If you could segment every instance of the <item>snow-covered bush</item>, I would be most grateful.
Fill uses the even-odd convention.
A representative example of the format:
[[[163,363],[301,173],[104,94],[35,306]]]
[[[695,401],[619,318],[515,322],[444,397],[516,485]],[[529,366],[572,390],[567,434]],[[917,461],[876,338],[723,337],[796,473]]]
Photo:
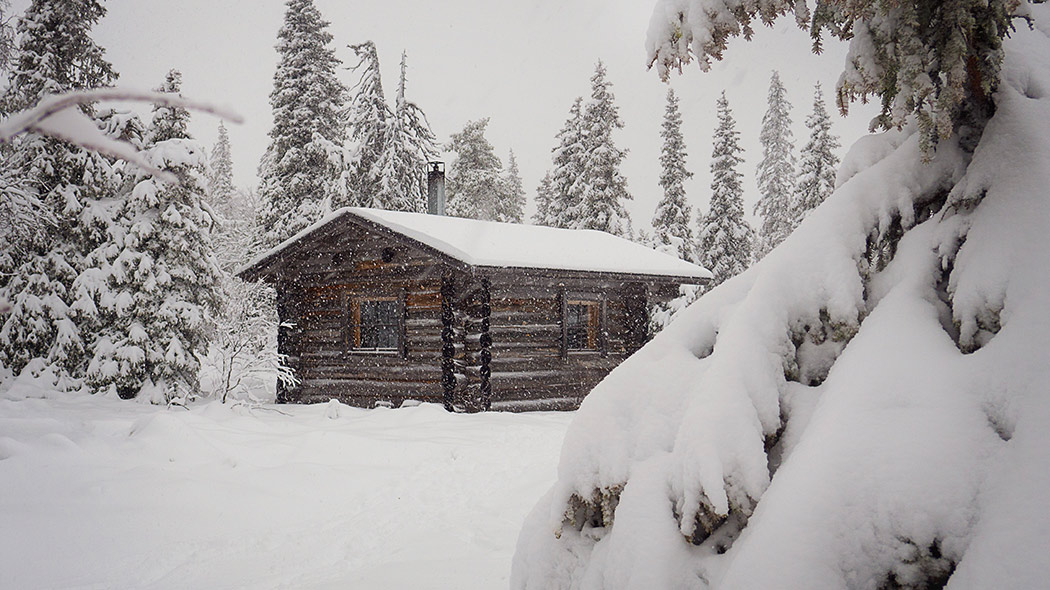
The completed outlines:
[[[617,368],[587,397],[565,439],[557,483],[531,513],[521,533],[512,575],[513,588],[1023,588],[1042,587],[1050,576],[1050,512],[1041,508],[1050,489],[1050,370],[1045,359],[1050,346],[1050,138],[1050,10],[1027,5],[1036,29],[1019,28],[1008,41],[992,116],[975,146],[964,132],[929,152],[927,129],[921,121],[859,141],[846,156],[835,193],[808,215],[796,231],[757,265],[704,295],[645,347]],[[679,21],[681,44],[719,42],[682,33],[697,20]],[[665,0],[659,11],[702,4],[686,0]],[[782,12],[801,3],[758,2]]]
[[[261,282],[246,282],[227,274],[223,282],[223,301],[216,319],[217,326],[206,355],[201,361],[201,395],[223,401],[233,400],[255,402],[272,402],[278,380],[290,386],[297,383],[294,373],[284,362],[284,357],[277,352],[278,321],[275,311],[275,292],[272,287]]]

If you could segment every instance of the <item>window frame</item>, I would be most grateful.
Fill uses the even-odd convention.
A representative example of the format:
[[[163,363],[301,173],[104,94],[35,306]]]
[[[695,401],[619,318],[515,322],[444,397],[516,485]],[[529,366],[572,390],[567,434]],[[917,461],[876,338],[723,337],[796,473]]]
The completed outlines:
[[[351,354],[394,356],[404,356],[405,346],[405,299],[403,294],[399,296],[355,293],[346,296],[346,327],[345,350]],[[362,347],[361,342],[364,325],[361,320],[362,304],[370,302],[394,302],[394,323],[377,325],[394,327],[395,341],[393,347]]]
[[[560,294],[561,304],[561,358],[566,358],[570,355],[600,354],[604,357],[608,352],[608,337],[606,333],[607,321],[607,313],[606,298],[600,295],[593,294],[570,293],[563,290]],[[571,346],[572,335],[569,328],[570,309],[574,307],[587,307],[587,346],[583,348],[575,348]]]

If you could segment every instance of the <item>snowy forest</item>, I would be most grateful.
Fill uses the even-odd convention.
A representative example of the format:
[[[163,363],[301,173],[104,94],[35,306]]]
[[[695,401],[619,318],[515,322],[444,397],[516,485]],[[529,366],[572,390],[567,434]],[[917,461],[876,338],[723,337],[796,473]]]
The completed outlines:
[[[347,37],[341,10],[320,0],[286,0],[269,7],[265,142],[245,143],[242,128],[258,125],[235,100],[193,92],[202,76],[170,48],[151,85],[135,87],[99,39],[117,8],[98,0],[0,0],[0,512],[11,525],[0,536],[0,587],[98,587],[639,588],[1038,588],[1050,579],[1043,555],[1050,549],[1050,461],[1047,351],[1050,347],[1050,177],[1050,12],[1041,0],[800,1],[655,0],[642,17],[618,6],[606,9],[637,28],[634,45],[647,59],[624,62],[613,50],[558,53],[572,71],[547,87],[515,84],[515,92],[553,115],[506,114],[507,95],[434,70],[430,56],[453,48],[431,40],[432,51],[363,24]],[[287,357],[286,293],[238,275],[347,207],[426,214],[430,163],[444,162],[448,217],[607,233],[709,270],[712,278],[646,310],[648,343],[608,374],[572,412],[453,414],[432,403],[284,405],[278,392],[300,382]],[[841,52],[834,76],[805,69],[797,51],[784,61],[734,60],[784,28],[798,29],[812,54]],[[432,85],[454,86],[463,98],[435,100]],[[871,113],[856,137],[840,121]],[[393,18],[390,8],[368,8],[361,19]],[[762,72],[745,86],[732,71]],[[624,69],[645,75],[644,90]],[[481,12],[460,6],[467,22]]]

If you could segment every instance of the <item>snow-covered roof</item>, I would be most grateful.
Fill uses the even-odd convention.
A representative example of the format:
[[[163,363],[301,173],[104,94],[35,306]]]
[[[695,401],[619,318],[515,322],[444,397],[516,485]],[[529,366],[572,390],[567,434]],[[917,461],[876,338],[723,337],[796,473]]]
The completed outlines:
[[[350,207],[337,210],[269,251],[257,257],[237,274],[243,273],[272,260],[287,249],[316,231],[346,216],[360,219],[386,228],[472,267],[550,269],[582,272],[634,274],[703,280],[711,277],[711,273],[704,268],[608,233],[592,230],[574,230],[395,211]]]

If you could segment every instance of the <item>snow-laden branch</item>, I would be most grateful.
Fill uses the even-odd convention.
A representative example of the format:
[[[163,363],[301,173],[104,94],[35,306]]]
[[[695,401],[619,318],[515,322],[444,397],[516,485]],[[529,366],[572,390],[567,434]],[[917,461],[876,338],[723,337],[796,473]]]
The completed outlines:
[[[209,103],[187,99],[173,94],[118,88],[101,88],[89,90],[76,91],[45,97],[34,107],[14,114],[0,122],[0,143],[8,142],[18,135],[31,132],[64,140],[84,148],[94,150],[102,154],[128,161],[167,181],[175,181],[174,176],[155,167],[131,144],[108,136],[86,115],[75,107],[85,104],[101,101],[124,101],[147,102],[158,105],[191,109],[211,114],[238,123],[243,121],[242,117],[230,109]]]

